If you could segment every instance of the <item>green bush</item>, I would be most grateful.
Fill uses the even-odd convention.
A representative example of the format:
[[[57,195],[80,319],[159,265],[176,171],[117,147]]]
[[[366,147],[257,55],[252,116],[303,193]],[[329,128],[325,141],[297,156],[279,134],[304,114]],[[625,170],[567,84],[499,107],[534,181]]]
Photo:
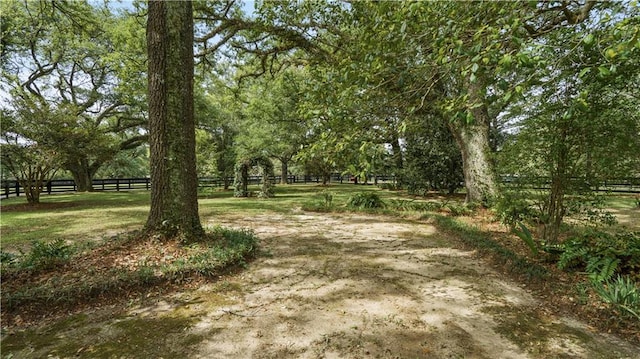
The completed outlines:
[[[473,209],[467,205],[466,204],[450,203],[445,205],[445,208],[447,208],[452,216],[462,216],[469,215],[473,213]]]
[[[408,211],[427,212],[431,212],[436,211],[442,208],[443,204],[439,202],[419,202],[414,200],[392,199],[388,201],[386,206],[387,208],[398,211]]]
[[[493,209],[497,220],[510,228],[514,229],[517,223],[527,222],[536,216],[534,208],[531,202],[527,199],[523,193],[512,191],[503,191],[499,197],[497,197],[493,205]]]
[[[393,191],[401,190],[401,186],[395,183],[382,183],[378,184],[378,186],[380,189]]]
[[[359,192],[350,197],[347,202],[348,206],[361,209],[370,209],[383,208],[386,206],[377,193],[373,192]]]
[[[592,280],[599,281],[605,281],[611,279],[616,273],[620,274],[629,275],[636,280],[640,280],[640,232],[632,232],[624,231],[616,233],[611,233],[590,229],[581,235],[568,239],[560,246],[562,250],[558,263],[559,268],[563,269],[574,268],[582,268],[587,272]]]
[[[31,250],[27,253],[22,255],[19,262],[20,267],[24,269],[35,270],[50,269],[69,260],[72,253],[71,247],[64,242],[61,238],[50,242],[36,241],[33,242]]]
[[[596,292],[605,303],[609,303],[611,305],[621,313],[621,315],[634,317],[640,320],[640,289],[634,281],[627,276],[617,276],[615,280],[609,280],[602,282],[593,282],[594,288]]]

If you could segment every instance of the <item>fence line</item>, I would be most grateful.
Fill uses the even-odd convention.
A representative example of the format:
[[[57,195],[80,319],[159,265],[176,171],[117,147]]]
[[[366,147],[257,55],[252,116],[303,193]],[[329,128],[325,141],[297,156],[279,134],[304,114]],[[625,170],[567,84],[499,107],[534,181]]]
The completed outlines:
[[[115,179],[94,179],[92,182],[93,191],[117,191],[140,190],[149,190],[151,182],[150,178],[117,178]],[[78,191],[74,179],[64,179],[62,180],[51,180],[44,186],[42,194],[66,193]],[[5,199],[14,196],[20,196],[24,191],[17,180],[3,180],[1,183],[2,193],[0,197]],[[289,175],[286,182],[290,184],[313,183],[322,183],[322,176],[307,176]],[[224,187],[225,178],[217,178],[205,177],[199,179],[199,187],[204,188]],[[337,173],[330,176],[330,182],[349,183],[353,177],[348,175],[342,175]],[[372,182],[385,182],[394,180],[394,176],[373,176],[368,180]],[[247,181],[251,185],[259,184],[262,180],[262,176],[250,176]],[[281,176],[270,176],[271,183],[277,184],[281,182]],[[229,183],[233,184],[234,178],[231,177],[226,179]]]
[[[151,182],[149,178],[117,178],[115,179],[94,179],[92,183],[94,191],[117,191],[140,190],[149,190]],[[626,179],[608,179],[595,187],[595,191],[625,193],[640,193],[640,178],[628,178]],[[54,180],[48,182],[43,189],[44,194],[76,192],[77,188],[74,180],[70,179]],[[20,196],[24,191],[16,180],[2,180],[1,185],[2,191],[1,198],[8,198],[12,196]],[[290,184],[311,183],[322,183],[322,176],[307,176],[289,175],[286,182]],[[199,187],[208,188],[223,187],[225,182],[224,178],[216,178],[206,177],[199,179]],[[335,173],[330,176],[331,183],[355,183],[353,176]],[[378,176],[369,176],[367,184],[394,182],[396,177],[389,175],[382,175]],[[248,180],[249,184],[260,184],[262,176],[250,176]],[[512,178],[506,177],[500,180],[505,184],[513,184],[517,181]],[[271,176],[270,179],[274,184],[281,183],[281,176]],[[537,189],[548,189],[544,180]],[[233,183],[234,178],[227,178],[228,183]]]

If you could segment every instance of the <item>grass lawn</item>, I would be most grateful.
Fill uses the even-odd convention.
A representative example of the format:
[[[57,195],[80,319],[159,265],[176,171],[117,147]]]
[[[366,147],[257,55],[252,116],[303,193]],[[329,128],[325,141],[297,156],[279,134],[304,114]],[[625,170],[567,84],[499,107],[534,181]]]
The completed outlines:
[[[142,228],[148,215],[150,197],[148,191],[131,191],[129,192],[101,192],[45,195],[41,196],[41,204],[33,208],[26,206],[24,197],[6,199],[1,201],[0,233],[1,237],[0,248],[5,251],[25,250],[33,240],[50,240],[63,239],[69,243],[80,244],[87,242],[94,242],[124,232]],[[383,191],[374,186],[339,184],[324,187],[315,185],[298,185],[276,186],[276,197],[268,199],[248,198],[233,198],[233,192],[207,189],[203,190],[199,199],[199,209],[203,223],[215,223],[215,215],[223,213],[227,215],[235,213],[246,215],[268,212],[287,213],[300,208],[306,204],[322,201],[321,191],[331,191],[334,203],[345,203],[349,197],[355,193],[365,191],[377,191],[383,199],[398,197],[395,192]],[[259,186],[254,186],[249,189],[257,191]]]

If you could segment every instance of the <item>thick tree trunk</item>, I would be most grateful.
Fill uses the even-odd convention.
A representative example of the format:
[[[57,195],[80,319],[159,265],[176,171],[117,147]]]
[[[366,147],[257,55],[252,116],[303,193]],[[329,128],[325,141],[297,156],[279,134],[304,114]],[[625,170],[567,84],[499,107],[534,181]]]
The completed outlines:
[[[470,110],[475,120],[471,123],[450,122],[449,127],[461,151],[466,192],[466,202],[469,203],[473,202],[487,204],[497,194],[497,190],[494,169],[490,156],[491,152],[489,142],[489,117],[486,106],[484,104],[483,88],[477,83],[469,84],[469,93],[471,101],[475,100],[480,105]]]
[[[75,183],[77,192],[88,192],[93,191],[92,181],[95,174],[100,166],[98,164],[90,166],[88,159],[84,158],[80,158],[73,163],[66,163],[65,168],[71,173]]]
[[[192,3],[188,1],[149,1],[147,29],[150,151],[151,173],[151,209],[146,225],[147,232],[169,236],[176,236],[186,241],[195,239],[204,233],[198,215],[196,162],[195,157],[195,127],[193,107],[193,30]]]
[[[80,170],[78,171],[70,170],[73,178],[76,185],[76,192],[89,192],[93,191],[92,183],[92,179],[86,171]]]

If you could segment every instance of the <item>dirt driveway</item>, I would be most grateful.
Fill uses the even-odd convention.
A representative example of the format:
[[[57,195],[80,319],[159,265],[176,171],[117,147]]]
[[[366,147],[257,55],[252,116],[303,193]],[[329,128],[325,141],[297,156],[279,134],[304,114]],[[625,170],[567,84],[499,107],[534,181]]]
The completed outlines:
[[[197,347],[197,357],[208,358],[640,358],[640,350],[609,336],[593,333],[584,325],[568,318],[546,317],[536,314],[537,301],[526,290],[507,280],[473,257],[473,253],[450,248],[446,239],[430,225],[364,215],[344,215],[301,214],[257,217],[249,220],[229,219],[223,225],[252,228],[263,240],[263,247],[271,254],[251,264],[248,270],[227,282],[234,290],[227,291],[215,309],[207,299],[207,287],[191,294],[193,300],[188,308],[200,317],[190,330],[202,333],[205,339]]]
[[[117,314],[103,310],[71,316],[56,324],[18,333],[3,343],[2,354],[17,358],[47,357],[128,358],[516,358],[640,358],[640,349],[610,336],[594,333],[590,327],[570,319],[541,315],[539,302],[523,288],[500,276],[468,251],[453,249],[448,239],[431,225],[378,216],[346,214],[337,215],[297,213],[282,215],[272,214],[253,217],[216,217],[216,224],[241,228],[252,228],[262,240],[262,248],[267,252],[238,274],[225,276],[202,287],[159,298],[152,297]]]

